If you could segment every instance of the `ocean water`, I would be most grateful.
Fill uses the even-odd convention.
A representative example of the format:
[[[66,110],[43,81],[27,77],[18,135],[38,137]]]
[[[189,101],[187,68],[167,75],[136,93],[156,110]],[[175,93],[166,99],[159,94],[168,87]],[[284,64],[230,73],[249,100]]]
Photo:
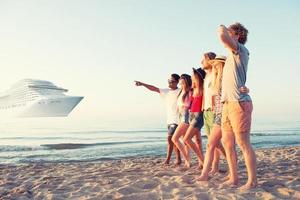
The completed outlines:
[[[0,130],[0,164],[5,164],[36,163],[41,162],[45,163],[54,162],[68,162],[101,161],[133,157],[148,156],[165,156],[166,150],[166,128],[163,126],[153,127],[149,128],[133,129],[100,128],[91,130],[57,129],[50,128],[44,129],[38,129],[30,132],[30,129],[24,132],[20,131],[9,131],[4,129]],[[300,146],[300,121],[285,122],[279,121],[267,121],[263,122],[255,122],[252,128],[251,137],[251,142],[255,148],[263,148],[293,146]],[[202,137],[205,146],[207,139],[202,129]]]

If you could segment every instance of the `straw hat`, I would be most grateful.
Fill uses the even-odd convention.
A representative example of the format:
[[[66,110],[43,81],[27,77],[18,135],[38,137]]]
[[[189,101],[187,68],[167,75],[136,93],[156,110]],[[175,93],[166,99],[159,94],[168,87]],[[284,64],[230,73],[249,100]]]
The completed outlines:
[[[217,62],[221,62],[225,63],[226,59],[226,56],[218,55],[215,57],[216,58],[209,61],[209,62],[211,65]]]

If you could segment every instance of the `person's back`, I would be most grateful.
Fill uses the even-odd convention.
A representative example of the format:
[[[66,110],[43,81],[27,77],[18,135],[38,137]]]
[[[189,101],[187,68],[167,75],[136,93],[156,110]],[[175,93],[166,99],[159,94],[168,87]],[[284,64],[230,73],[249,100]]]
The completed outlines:
[[[241,87],[245,86],[248,68],[249,52],[245,46],[243,44],[237,43],[238,44],[238,48],[237,52],[230,52],[226,60],[223,73],[222,90],[222,102],[239,101],[251,101],[251,99],[248,93],[242,93],[240,90]]]

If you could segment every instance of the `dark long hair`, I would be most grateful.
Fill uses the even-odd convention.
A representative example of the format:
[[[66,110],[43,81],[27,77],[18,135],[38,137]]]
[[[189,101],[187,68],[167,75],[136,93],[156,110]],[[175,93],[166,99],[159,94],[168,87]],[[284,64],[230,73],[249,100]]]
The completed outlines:
[[[187,86],[188,90],[184,93],[182,97],[182,98],[183,103],[185,99],[186,99],[190,92],[190,90],[192,83],[191,76],[187,74],[183,74],[179,77],[184,80]],[[182,92],[182,88],[180,92],[179,93],[178,95],[179,97]]]

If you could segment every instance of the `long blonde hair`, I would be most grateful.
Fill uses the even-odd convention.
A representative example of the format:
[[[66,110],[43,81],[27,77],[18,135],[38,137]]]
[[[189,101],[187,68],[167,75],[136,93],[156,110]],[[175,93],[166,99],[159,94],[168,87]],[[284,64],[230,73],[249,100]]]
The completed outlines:
[[[225,64],[224,62],[215,62],[214,64],[213,62],[212,69],[212,81],[211,88],[214,94],[219,94],[221,91],[222,82],[223,68]]]

